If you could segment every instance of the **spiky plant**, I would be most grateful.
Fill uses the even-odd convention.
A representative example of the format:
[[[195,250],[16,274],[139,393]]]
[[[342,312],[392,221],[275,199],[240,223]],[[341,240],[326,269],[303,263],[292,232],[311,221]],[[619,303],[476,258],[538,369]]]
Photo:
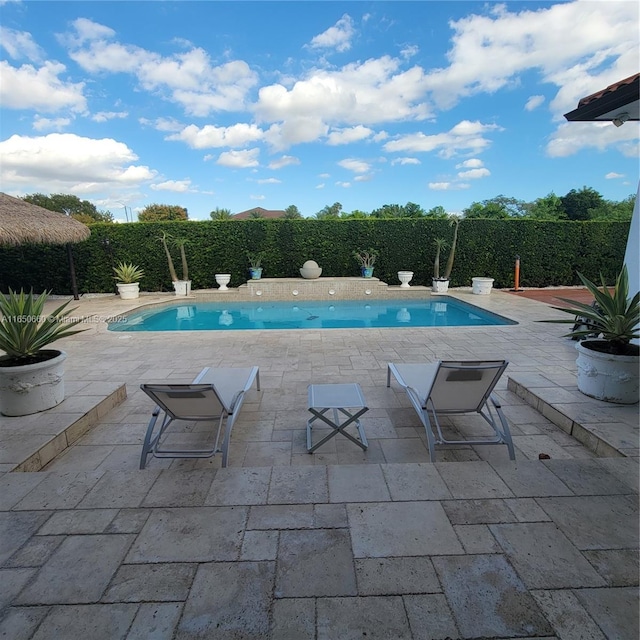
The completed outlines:
[[[46,291],[37,297],[33,292],[25,293],[23,289],[18,292],[9,289],[8,295],[0,294],[0,348],[7,355],[0,358],[0,366],[19,366],[49,359],[52,355],[43,349],[58,340],[87,330],[72,328],[82,322],[82,318],[70,319],[68,315],[76,309],[66,309],[70,302],[69,300],[45,316],[43,308],[50,292]]]
[[[170,275],[172,282],[177,282],[179,279],[176,273],[173,261],[168,245],[168,241],[171,240],[171,236],[163,231],[161,235],[158,239],[161,242],[167,258]]]
[[[633,298],[629,299],[629,283],[626,265],[619,274],[612,290],[606,285],[604,277],[600,273],[601,287],[578,272],[578,276],[594,298],[595,306],[564,298],[558,298],[571,306],[553,308],[572,315],[573,318],[544,320],[541,322],[574,324],[574,328],[565,336],[581,340],[587,338],[597,338],[606,344],[596,350],[618,355],[638,354],[638,347],[629,343],[640,338],[640,292],[636,292]],[[576,323],[576,317],[580,317],[582,322]]]
[[[144,271],[137,266],[130,263],[121,262],[115,267],[113,267],[116,281],[122,284],[129,284],[138,282],[144,275]]]
[[[184,281],[188,281],[188,267],[185,250],[185,245],[189,243],[186,239],[178,238],[173,240],[173,245],[179,249],[181,259],[183,279]]]

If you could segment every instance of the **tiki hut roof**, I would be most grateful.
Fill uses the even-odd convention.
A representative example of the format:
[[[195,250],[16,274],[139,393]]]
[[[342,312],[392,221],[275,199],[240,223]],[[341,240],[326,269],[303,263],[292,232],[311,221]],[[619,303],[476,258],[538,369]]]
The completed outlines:
[[[79,242],[88,238],[90,234],[89,228],[80,222],[66,215],[46,209],[0,192],[0,245],[17,245],[29,243],[63,244]]]

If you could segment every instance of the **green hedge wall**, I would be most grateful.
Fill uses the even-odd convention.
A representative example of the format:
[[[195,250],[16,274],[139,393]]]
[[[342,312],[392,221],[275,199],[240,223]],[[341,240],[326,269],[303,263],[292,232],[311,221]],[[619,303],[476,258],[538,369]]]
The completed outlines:
[[[359,276],[359,267],[353,256],[353,250],[375,248],[380,254],[373,275],[391,284],[397,284],[397,270],[414,270],[413,285],[430,285],[435,251],[433,241],[437,236],[451,240],[452,230],[447,220],[425,219],[372,220],[258,220],[192,221],[91,225],[91,238],[72,247],[80,293],[115,291],[112,267],[121,260],[139,265],[146,272],[140,287],[146,291],[172,290],[166,259],[159,240],[162,231],[187,240],[186,250],[192,287],[196,289],[216,287],[214,273],[232,273],[231,286],[238,286],[248,279],[247,251],[264,251],[263,277],[299,277],[299,269],[306,260],[315,260],[323,269],[323,276]],[[456,256],[450,286],[470,286],[473,276],[493,277],[495,288],[513,287],[515,255],[521,258],[520,286],[531,287],[580,284],[576,270],[595,280],[601,272],[610,283],[623,265],[629,222],[572,222],[521,220],[472,220],[460,222]],[[57,294],[72,293],[65,246],[26,245],[0,248],[0,290],[19,289],[50,290]],[[179,277],[182,269],[178,252],[173,248],[174,263]],[[446,263],[448,250],[441,257],[441,271]]]

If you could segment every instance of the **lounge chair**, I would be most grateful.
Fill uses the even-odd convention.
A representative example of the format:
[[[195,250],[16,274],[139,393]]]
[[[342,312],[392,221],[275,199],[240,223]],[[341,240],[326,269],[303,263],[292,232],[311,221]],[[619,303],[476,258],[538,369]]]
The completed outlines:
[[[227,466],[231,432],[244,400],[245,395],[255,379],[257,388],[260,391],[259,370],[257,366],[249,368],[204,368],[191,384],[142,384],[141,388],[156,404],[145,437],[140,462],[140,469],[145,469],[149,455],[159,458],[210,458],[218,452],[222,452],[222,467]],[[205,449],[175,449],[162,447],[163,439],[171,423],[178,420],[187,421],[218,421],[217,431],[213,447]],[[165,413],[156,432],[156,425],[161,412]],[[221,444],[219,438],[223,432]]]
[[[387,387],[390,387],[392,374],[405,391],[425,428],[430,459],[431,463],[436,461],[436,445],[469,445],[502,444],[507,446],[510,459],[515,460],[515,454],[509,427],[498,400],[491,394],[497,382],[508,365],[508,361],[440,361],[435,363],[411,364],[388,364],[387,379]],[[478,413],[492,428],[495,434],[493,437],[464,440],[447,440],[443,435],[438,417]]]

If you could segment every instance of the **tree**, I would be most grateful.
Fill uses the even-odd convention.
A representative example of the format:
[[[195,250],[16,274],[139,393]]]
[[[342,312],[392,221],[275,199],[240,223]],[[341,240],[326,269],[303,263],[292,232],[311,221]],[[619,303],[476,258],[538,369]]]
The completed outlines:
[[[339,215],[341,219],[367,219],[370,217],[368,213],[364,211],[359,210],[355,209],[350,213],[343,212]]]
[[[526,217],[541,220],[555,220],[566,219],[566,213],[562,205],[561,198],[552,192],[545,196],[537,199],[528,206]]]
[[[426,217],[431,218],[439,219],[443,219],[449,217],[444,207],[440,205],[438,205],[428,210],[425,214]]]
[[[285,209],[285,213],[282,217],[285,219],[299,219],[303,217],[301,213],[296,205],[290,205]]]
[[[213,211],[210,212],[210,216],[212,220],[227,220],[233,218],[232,214],[230,210],[216,207]]]
[[[149,204],[137,215],[140,222],[146,222],[176,220],[188,220],[188,213],[186,208],[177,205],[155,204]]]
[[[631,195],[619,202],[605,200],[601,206],[590,209],[591,219],[596,220],[619,221],[631,221],[635,202],[635,195]]]
[[[113,222],[113,215],[108,211],[98,211],[95,205],[87,200],[80,200],[77,196],[69,194],[53,194],[49,196],[39,193],[23,196],[23,200],[32,204],[67,215],[85,224],[89,224],[97,222]]]
[[[328,204],[320,211],[315,214],[316,219],[335,219],[339,218],[342,208],[342,203],[337,202],[330,206]]]
[[[522,217],[526,215],[527,211],[527,206],[524,201],[502,195],[479,202],[473,202],[467,209],[463,210],[465,218],[506,219],[512,217]]]
[[[605,203],[604,199],[601,194],[592,188],[584,186],[581,190],[577,190],[573,189],[561,198],[562,206],[569,220],[587,220],[592,219],[593,215],[592,210],[601,208]]]
[[[262,212],[258,209],[253,209],[255,210],[250,211],[249,216],[250,219],[257,219],[264,218],[264,216]]]

